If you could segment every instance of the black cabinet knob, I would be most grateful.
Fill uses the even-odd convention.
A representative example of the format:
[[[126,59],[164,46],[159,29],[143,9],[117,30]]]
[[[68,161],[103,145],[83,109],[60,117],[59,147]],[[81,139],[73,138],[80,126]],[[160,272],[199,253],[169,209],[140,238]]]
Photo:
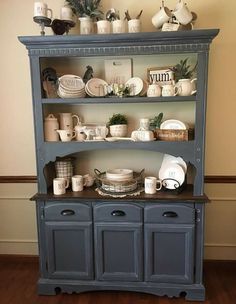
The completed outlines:
[[[168,212],[164,212],[162,216],[165,217],[169,218],[173,218],[178,217],[178,214],[176,212],[170,211],[166,211]]]
[[[115,210],[111,212],[111,215],[114,216],[125,216],[126,214],[124,211],[120,210]]]

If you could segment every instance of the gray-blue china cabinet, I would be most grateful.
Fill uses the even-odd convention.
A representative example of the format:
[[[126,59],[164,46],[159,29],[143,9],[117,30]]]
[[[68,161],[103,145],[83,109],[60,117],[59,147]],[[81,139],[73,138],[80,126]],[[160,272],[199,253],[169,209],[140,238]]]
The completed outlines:
[[[126,34],[63,36],[26,36],[18,38],[27,48],[30,62],[37,162],[38,192],[32,200],[36,200],[40,265],[40,277],[38,283],[38,293],[42,295],[52,295],[62,291],[68,293],[101,290],[117,290],[141,292],[172,297],[184,296],[188,300],[204,301],[205,289],[202,281],[204,233],[204,209],[208,199],[204,194],[204,150],[209,48],[213,38],[219,33],[218,29],[167,32],[153,32]],[[42,87],[42,70],[46,62],[50,67],[50,61],[56,59],[59,64],[70,58],[82,58],[89,63],[91,58],[99,60],[106,58],[146,58],[154,56],[176,56],[180,54],[185,58],[191,55],[195,56],[197,64],[197,94],[192,96],[153,97],[93,98],[64,99],[60,98],[45,98]],[[113,150],[118,148],[166,153],[176,156],[181,156],[192,168],[194,173],[192,183],[186,185],[182,192],[161,191],[154,195],[149,195],[142,193],[138,196],[128,196],[124,198],[114,198],[100,195],[92,188],[77,193],[69,191],[64,195],[58,196],[52,195],[53,164],[58,157],[77,155],[84,151],[101,150]],[[131,142],[126,141],[110,142],[45,142],[43,125],[45,114],[49,112],[50,107],[77,105],[91,107],[95,104],[134,104],[145,103],[147,108],[160,103],[174,104],[190,102],[194,104],[194,139],[187,141],[171,141]],[[70,74],[70,66],[66,74]]]

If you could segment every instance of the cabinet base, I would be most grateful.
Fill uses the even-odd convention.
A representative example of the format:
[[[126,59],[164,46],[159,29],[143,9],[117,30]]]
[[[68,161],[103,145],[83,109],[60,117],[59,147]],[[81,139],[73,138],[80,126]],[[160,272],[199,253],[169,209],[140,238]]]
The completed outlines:
[[[79,293],[93,291],[103,291],[107,290],[118,291],[127,291],[140,292],[147,293],[159,296],[177,297],[184,296],[186,300],[193,301],[205,301],[205,289],[203,285],[199,284],[183,285],[179,284],[157,283],[153,283],[137,282],[133,283],[129,282],[110,282],[92,281],[84,282],[86,281],[68,280],[61,280],[39,279],[38,284],[38,295],[55,295],[59,293],[66,293],[70,294],[74,293]]]

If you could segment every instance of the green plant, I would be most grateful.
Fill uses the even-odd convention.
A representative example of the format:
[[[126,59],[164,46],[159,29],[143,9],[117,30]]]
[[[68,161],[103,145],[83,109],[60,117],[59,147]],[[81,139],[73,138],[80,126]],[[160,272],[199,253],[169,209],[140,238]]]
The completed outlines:
[[[73,13],[77,15],[79,17],[84,17],[88,16],[92,18],[98,20],[102,18],[103,12],[99,9],[101,0],[66,0],[66,4],[72,9]]]
[[[163,117],[163,113],[159,113],[158,116],[153,117],[155,118],[150,119],[150,129],[152,130],[159,129],[162,122]]]
[[[181,79],[188,79],[192,78],[193,75],[196,69],[197,63],[191,70],[190,68],[191,66],[187,64],[188,58],[187,58],[183,60],[182,60],[172,68],[173,71],[175,75],[175,80],[176,82],[180,80]]]
[[[110,118],[109,119],[108,126],[114,125],[127,124],[127,119],[125,115],[121,114],[112,114],[114,115]]]

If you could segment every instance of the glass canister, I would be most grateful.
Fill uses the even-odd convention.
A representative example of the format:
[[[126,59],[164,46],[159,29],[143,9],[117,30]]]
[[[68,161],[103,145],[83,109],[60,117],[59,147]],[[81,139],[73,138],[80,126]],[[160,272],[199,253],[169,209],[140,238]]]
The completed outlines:
[[[59,141],[59,136],[57,132],[55,131],[59,129],[59,124],[57,118],[52,114],[50,114],[45,118],[44,123],[44,135],[45,141]]]

